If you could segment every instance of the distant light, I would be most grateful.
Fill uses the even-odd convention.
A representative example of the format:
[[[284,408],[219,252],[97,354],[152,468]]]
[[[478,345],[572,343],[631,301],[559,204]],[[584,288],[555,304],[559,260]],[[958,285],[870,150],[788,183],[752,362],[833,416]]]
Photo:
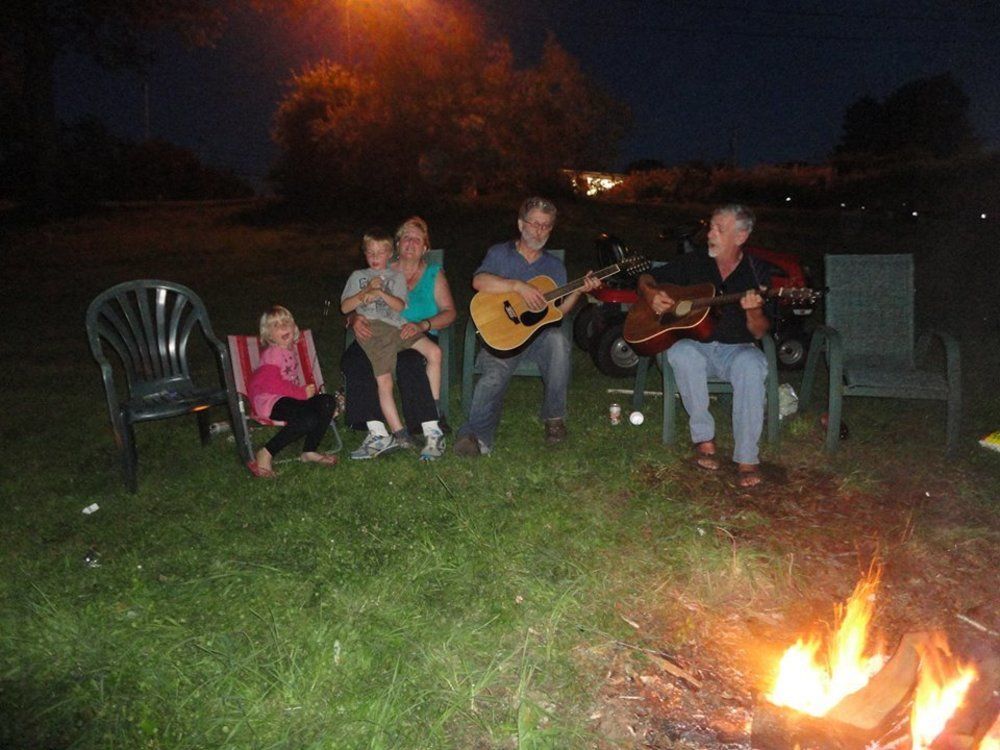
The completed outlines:
[[[914,217],[916,217],[918,216],[918,212],[917,211],[913,211],[911,215]]]
[[[842,202],[840,205],[841,208],[846,208],[846,203]]]
[[[861,208],[862,211],[866,210],[866,206],[862,205]]]
[[[981,213],[980,215],[980,219],[982,220],[986,220],[987,218],[987,214],[985,213]]]
[[[792,200],[790,196],[786,196],[785,201],[786,202],[790,202]]]

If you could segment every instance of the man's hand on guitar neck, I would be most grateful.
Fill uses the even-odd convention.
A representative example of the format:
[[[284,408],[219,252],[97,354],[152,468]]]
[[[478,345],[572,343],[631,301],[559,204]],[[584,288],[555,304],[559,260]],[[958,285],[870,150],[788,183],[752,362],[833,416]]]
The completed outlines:
[[[747,328],[756,339],[760,339],[770,329],[770,322],[763,311],[764,298],[760,291],[752,289],[746,292],[740,299],[740,305],[745,312],[747,320]]]
[[[676,302],[666,291],[658,288],[651,276],[647,274],[644,274],[639,277],[638,287],[644,299],[655,315],[660,316],[674,309]]]

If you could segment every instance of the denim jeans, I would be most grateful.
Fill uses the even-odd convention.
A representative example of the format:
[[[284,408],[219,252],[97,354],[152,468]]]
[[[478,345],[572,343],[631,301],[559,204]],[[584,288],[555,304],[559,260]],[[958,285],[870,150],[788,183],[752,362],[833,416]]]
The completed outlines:
[[[479,351],[477,363],[483,372],[474,389],[469,419],[458,431],[459,436],[473,434],[488,448],[492,447],[502,411],[504,397],[511,378],[521,361],[526,360],[536,363],[542,375],[544,393],[540,416],[544,420],[565,417],[570,369],[570,359],[571,351],[568,339],[555,325],[543,330],[522,350],[513,356],[497,357],[485,348]]]
[[[726,344],[715,342],[705,343],[683,338],[667,350],[667,359],[673,370],[682,402],[689,416],[691,440],[695,443],[713,440],[715,436],[715,425],[709,409],[708,379],[723,380],[733,384],[733,402],[732,413],[734,444],[733,461],[745,464],[759,464],[759,443],[762,432],[765,400],[765,382],[768,370],[766,357],[755,344]]]

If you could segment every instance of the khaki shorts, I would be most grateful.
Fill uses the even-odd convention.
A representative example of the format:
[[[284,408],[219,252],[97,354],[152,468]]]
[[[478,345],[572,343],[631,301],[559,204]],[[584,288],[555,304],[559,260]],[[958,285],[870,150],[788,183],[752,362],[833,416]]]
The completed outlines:
[[[379,376],[387,373],[394,374],[398,352],[412,347],[421,338],[417,336],[404,340],[400,337],[400,329],[390,324],[380,320],[373,320],[369,322],[372,335],[365,341],[358,339],[359,344],[370,360],[374,375]]]

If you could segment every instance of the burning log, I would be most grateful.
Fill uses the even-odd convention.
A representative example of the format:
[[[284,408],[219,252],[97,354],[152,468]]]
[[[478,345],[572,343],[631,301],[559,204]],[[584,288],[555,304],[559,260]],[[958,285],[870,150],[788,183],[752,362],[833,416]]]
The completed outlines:
[[[822,717],[814,717],[786,707],[776,705],[761,697],[755,705],[751,741],[752,750],[863,750],[877,740],[888,741],[895,735],[907,711],[909,698],[913,690],[920,662],[919,648],[931,641],[928,633],[914,633],[904,636],[893,656],[863,688],[845,697]]]

